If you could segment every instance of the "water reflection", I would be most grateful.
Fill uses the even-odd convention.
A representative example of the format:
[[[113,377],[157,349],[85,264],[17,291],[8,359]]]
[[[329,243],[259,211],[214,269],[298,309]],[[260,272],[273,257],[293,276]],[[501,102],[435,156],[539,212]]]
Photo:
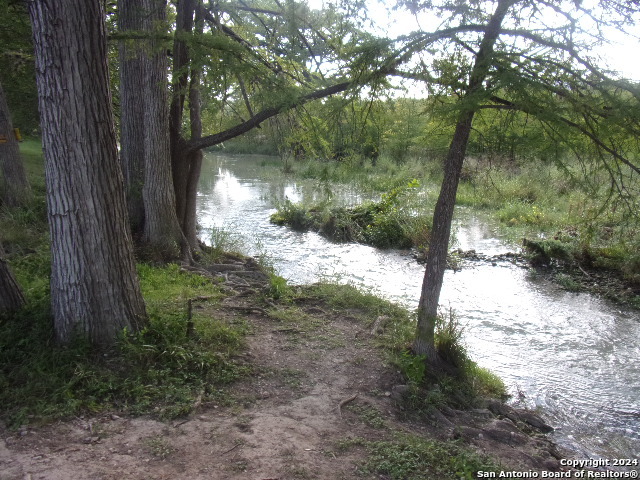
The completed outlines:
[[[502,377],[515,394],[522,392],[529,407],[539,407],[548,421],[558,429],[555,440],[578,451],[579,455],[610,458],[632,456],[640,451],[640,365],[640,319],[637,312],[625,311],[589,295],[564,292],[543,278],[508,263],[470,265],[457,272],[447,271],[441,298],[442,306],[453,308],[466,326],[466,343],[473,358]],[[386,298],[416,308],[424,269],[405,252],[379,250],[358,244],[332,244],[313,232],[301,233],[269,224],[269,215],[275,211],[274,203],[288,198],[294,201],[318,201],[326,193],[321,186],[303,182],[297,183],[280,178],[267,181],[259,179],[261,157],[210,156],[205,159],[200,187],[198,219],[205,231],[213,226],[232,228],[271,257],[278,272],[292,283],[306,284],[328,277],[367,287]],[[463,220],[456,236],[460,247],[491,255],[502,253],[514,248],[496,237],[495,228],[481,219],[470,217]],[[360,201],[360,193],[346,188],[341,194],[346,203]]]

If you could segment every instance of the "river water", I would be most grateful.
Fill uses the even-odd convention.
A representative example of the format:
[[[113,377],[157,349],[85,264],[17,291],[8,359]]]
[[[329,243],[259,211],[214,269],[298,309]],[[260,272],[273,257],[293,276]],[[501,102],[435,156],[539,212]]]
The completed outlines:
[[[446,271],[440,305],[454,310],[465,327],[465,342],[471,358],[501,377],[516,399],[528,407],[538,409],[542,417],[557,430],[551,435],[557,443],[571,449],[578,458],[640,458],[640,314],[587,294],[566,292],[545,278],[508,262],[467,264],[460,272]],[[266,180],[261,177],[261,163],[268,157],[216,155],[210,154],[205,158],[199,191],[198,218],[206,242],[211,228],[221,228],[235,232],[242,237],[248,253],[263,253],[269,256],[278,273],[293,284],[307,284],[326,278],[360,286],[412,309],[417,307],[424,270],[407,252],[377,249],[357,244],[333,244],[314,232],[302,233],[270,224],[269,217],[283,199],[312,201],[324,198],[325,189],[309,182],[297,183],[283,177]],[[457,241],[460,248],[492,256],[518,249],[500,238],[490,222],[461,211],[457,213]],[[360,192],[346,188],[339,192],[344,203],[356,203],[362,200]]]

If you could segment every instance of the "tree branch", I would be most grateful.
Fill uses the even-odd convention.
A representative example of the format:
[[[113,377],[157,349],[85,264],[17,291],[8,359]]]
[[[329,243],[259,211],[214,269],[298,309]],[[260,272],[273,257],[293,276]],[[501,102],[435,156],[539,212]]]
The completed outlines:
[[[222,132],[197,139],[193,139],[186,142],[185,149],[187,154],[197,150],[216,145],[229,140],[245,133],[258,126],[266,120],[280,113],[302,105],[313,100],[327,97],[347,90],[356,85],[352,82],[343,82],[310,93],[299,97],[296,101],[283,104],[265,109],[257,113],[248,120]]]

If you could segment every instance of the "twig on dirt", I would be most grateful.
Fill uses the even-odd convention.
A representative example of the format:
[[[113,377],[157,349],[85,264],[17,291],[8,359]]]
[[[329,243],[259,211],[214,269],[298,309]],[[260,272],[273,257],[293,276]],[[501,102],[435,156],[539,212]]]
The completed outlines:
[[[589,273],[587,272],[578,264],[577,266],[584,275],[589,278],[591,277]]]
[[[249,288],[241,292],[234,296],[240,297],[243,297],[253,295],[258,293],[259,292],[255,289],[253,288]]]
[[[342,407],[349,403],[353,401],[358,397],[358,393],[357,393],[352,396],[341,401],[338,406],[338,411],[341,418],[342,418]]]
[[[272,333],[300,333],[300,330],[294,327],[288,327],[290,328],[284,327],[286,328],[281,328],[273,330],[272,329]]]
[[[222,455],[226,454],[243,445],[243,443],[238,443],[231,448],[223,452],[222,451]]]
[[[216,298],[215,296],[197,296],[191,299],[193,301],[207,301]]]
[[[386,315],[380,315],[382,316],[378,316],[373,325],[370,331],[370,334],[374,336],[383,333],[387,322],[390,320],[390,317]]]
[[[174,428],[176,428],[189,422],[191,420],[187,419],[173,425]]]
[[[193,405],[193,410],[195,410],[202,404],[202,400],[205,392],[203,391],[205,390],[200,390]]]
[[[278,306],[274,303],[267,299],[264,299],[265,303],[271,307],[277,310],[281,309],[282,308]]]

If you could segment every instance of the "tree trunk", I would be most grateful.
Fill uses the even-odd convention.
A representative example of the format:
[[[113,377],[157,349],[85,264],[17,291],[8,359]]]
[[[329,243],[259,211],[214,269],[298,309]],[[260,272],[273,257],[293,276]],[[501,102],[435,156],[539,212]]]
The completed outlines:
[[[51,297],[55,334],[58,341],[67,343],[76,335],[86,338],[95,345],[111,345],[123,329],[137,331],[145,321],[146,313],[135,268],[131,236],[128,224],[123,175],[118,160],[108,77],[105,14],[101,0],[34,0],[29,4],[35,47],[37,79],[43,136],[48,212],[51,242]]]
[[[134,38],[122,39],[120,46],[121,86],[121,159],[125,173],[129,214],[132,230],[149,255],[167,260],[178,258],[182,252],[182,257],[190,260],[190,252],[179,224],[176,212],[171,166],[167,96],[167,54],[158,34],[164,34],[163,29],[166,23],[166,0],[119,0],[119,26],[122,34],[132,33]]]
[[[201,149],[188,150],[186,141],[182,135],[181,130],[186,95],[188,89],[191,130],[191,140],[200,139],[202,135],[200,85],[200,69],[193,64],[188,45],[176,35],[173,58],[173,96],[171,105],[170,120],[172,166],[177,215],[181,228],[192,251],[200,250],[196,228],[196,211],[197,187],[200,175],[202,162],[202,154]],[[176,25],[176,32],[193,32],[195,23],[197,32],[202,32],[203,27],[201,13],[193,0],[183,0],[178,5]]]
[[[197,220],[196,216],[197,200],[197,189],[201,171],[203,156],[202,150],[197,150],[188,154],[187,160],[188,168],[188,174],[184,192],[185,202],[184,215],[181,221],[182,227],[188,242],[193,251],[200,251],[197,235]],[[200,68],[195,66],[192,61],[189,89],[189,106],[191,135],[191,139],[200,139],[202,134],[200,79],[201,75]],[[196,12],[195,29],[196,33],[202,33],[203,27],[203,21],[199,11]]]
[[[18,142],[15,135],[5,94],[1,84],[0,85],[0,165],[3,176],[3,188],[1,198],[3,204],[9,207],[15,207],[24,205],[30,198],[31,192],[19,150]]]
[[[144,86],[143,65],[144,49],[140,41],[128,39],[119,40],[118,50],[119,54],[120,82],[120,159],[125,180],[128,215],[131,229],[137,238],[141,235],[144,223],[144,207],[142,195],[144,180],[144,141],[143,143],[145,121],[144,114],[144,101],[146,93]],[[118,0],[117,8],[118,14],[118,28],[120,33],[139,33],[143,28],[143,12],[141,0]]]
[[[421,355],[426,355],[430,363],[438,363],[438,358],[435,349],[435,327],[440,294],[446,265],[452,221],[460,175],[471,129],[473,112],[466,112],[466,118],[461,118],[456,126],[453,139],[445,163],[445,169],[438,200],[435,207],[431,232],[425,272],[419,304],[417,331],[413,346],[414,353]]]
[[[477,96],[483,92],[483,84],[489,71],[495,43],[500,33],[501,25],[509,9],[517,0],[500,0],[488,24],[471,73],[465,96],[462,100],[463,107],[458,119],[452,141],[445,161],[444,176],[434,214],[429,249],[427,255],[425,272],[418,309],[418,321],[413,347],[414,354],[425,355],[429,363],[436,364],[441,362],[435,348],[435,329],[439,300],[445,269],[458,184],[471,130],[473,119],[478,103]]]
[[[25,301],[23,294],[18,284],[12,274],[5,259],[5,253],[0,242],[0,315],[18,310],[20,308],[24,305]]]
[[[181,251],[184,257],[190,259],[190,251],[178,221],[172,175],[167,97],[167,53],[161,42],[153,38],[159,27],[166,23],[166,0],[143,0],[145,14],[144,31],[150,35],[150,39],[146,42],[147,50],[143,60],[145,80],[145,89],[141,91],[145,99],[144,118],[144,181],[143,194],[145,217],[143,243],[166,259],[178,257]]]
[[[177,4],[176,21],[176,34],[174,42],[173,53],[172,97],[170,111],[170,128],[171,158],[177,217],[183,231],[186,235],[184,222],[187,211],[187,190],[189,182],[191,159],[185,148],[186,142],[182,134],[182,127],[184,106],[189,83],[189,72],[190,54],[188,46],[180,37],[180,33],[189,33],[193,30],[195,7],[195,0],[182,0]]]

